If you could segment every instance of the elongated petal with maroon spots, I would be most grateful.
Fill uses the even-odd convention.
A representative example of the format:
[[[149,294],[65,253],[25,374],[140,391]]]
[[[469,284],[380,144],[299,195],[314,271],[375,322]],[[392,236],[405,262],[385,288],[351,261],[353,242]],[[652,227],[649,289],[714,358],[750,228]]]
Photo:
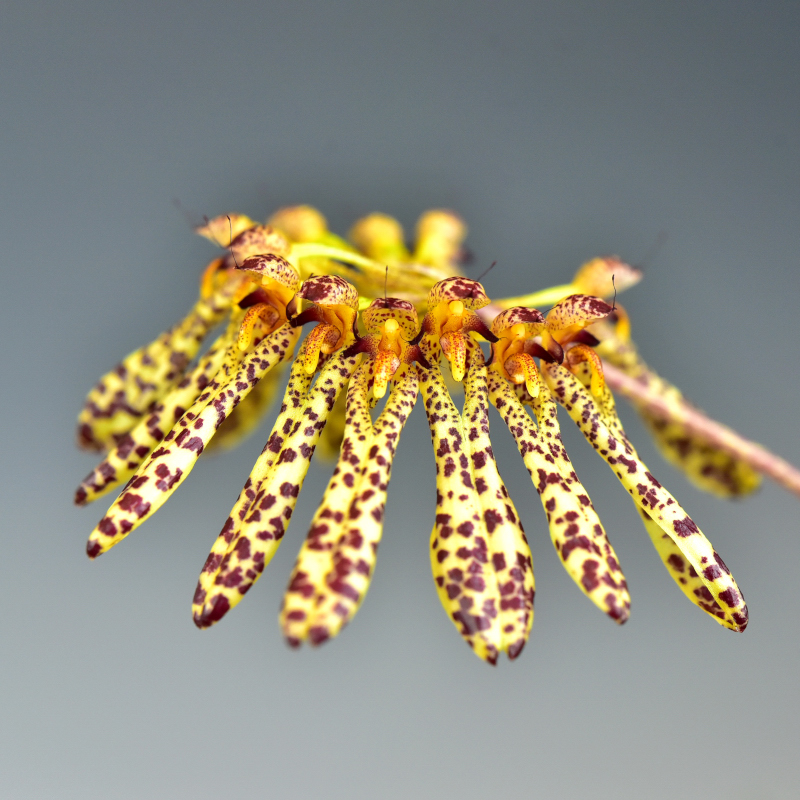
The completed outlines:
[[[248,513],[256,496],[257,490],[268,475],[271,468],[280,455],[287,437],[291,434],[296,434],[300,426],[304,409],[308,402],[308,393],[314,376],[305,369],[303,357],[307,341],[301,347],[300,352],[292,367],[280,410],[268,439],[215,542],[206,562],[206,567],[200,577],[196,594],[204,596],[211,583],[209,576],[216,569],[226,552],[234,531]],[[201,610],[201,604],[195,611]]]
[[[436,516],[430,539],[430,550],[433,575],[440,601],[461,635],[479,657],[492,664],[496,663],[502,640],[502,633],[498,624],[493,586],[485,580],[491,567],[488,546],[488,535],[476,494],[470,463],[470,454],[464,433],[462,419],[449,394],[438,364],[432,364],[432,369],[422,373],[420,385],[436,457]]]
[[[75,494],[75,504],[83,505],[95,500],[128,480],[172,427],[195,401],[221,367],[228,347],[234,343],[234,338],[238,325],[238,321],[213,344],[191,372],[173,389],[154,406],[146,417],[140,421],[81,483]]]
[[[512,658],[519,654],[531,620],[533,593],[532,568],[521,527],[495,466],[485,450],[481,396],[466,399],[467,419],[462,418],[450,397],[441,370],[435,365],[429,370],[421,372],[421,387],[436,457],[437,508],[430,544],[432,572],[440,601],[463,637],[479,657],[492,664],[496,663],[499,652],[506,651]],[[479,358],[473,358],[470,369],[474,371],[469,381],[471,391],[485,381],[485,368]],[[503,588],[520,600],[521,608],[508,607],[500,614]],[[527,571],[518,575],[514,570],[514,560],[527,562]],[[473,456],[477,455],[482,491],[479,496]]]
[[[488,379],[490,398],[511,432],[545,510],[552,542],[568,574],[593,603],[616,622],[623,623],[629,618],[630,595],[616,555],[587,493],[576,475],[562,443],[557,417],[557,407],[545,386],[536,398],[530,397],[521,386],[516,389],[536,413],[537,428],[512,387],[496,371],[490,371]]]
[[[498,471],[489,435],[489,396],[487,384],[487,371],[480,351],[476,348],[464,385],[465,403],[462,418],[471,464],[476,495],[488,537],[488,549],[499,596],[495,597],[498,623],[501,635],[500,650],[508,654],[509,660],[519,656],[528,638],[533,621],[535,588],[532,555],[519,517]]]
[[[611,467],[636,504],[668,535],[683,557],[699,576],[717,607],[724,612],[722,616],[711,614],[722,625],[737,632],[745,629],[748,619],[747,605],[730,572],[708,540],[668,491],[654,478],[627,439],[617,416],[612,395],[606,386],[598,397],[594,397],[583,383],[589,380],[588,369],[579,370],[580,379],[562,366],[543,364],[543,374],[556,399],[568,412],[589,442]],[[688,593],[689,598],[707,612],[708,600]],[[670,574],[676,579],[676,573],[670,569]]]
[[[182,321],[148,345],[131,353],[115,369],[103,376],[88,395],[78,418],[78,443],[86,449],[105,450],[111,447],[133,428],[150,407],[180,379],[190,361],[197,353],[203,339],[211,328],[220,322],[228,312],[235,287],[241,282],[237,277],[211,296],[198,301]]]
[[[338,395],[347,384],[360,356],[347,357],[340,351],[325,364],[313,387],[305,397],[285,400],[278,420],[265,449],[214,545],[200,575],[193,602],[193,618],[198,627],[205,628],[219,621],[230,608],[234,607],[257,580],[277,550],[284,536],[322,429]],[[302,351],[293,367],[303,369]],[[292,399],[300,399],[295,406]]]
[[[220,427],[206,449],[207,452],[215,453],[234,448],[256,431],[273,404],[286,375],[285,360],[268,372],[258,383],[248,395],[233,411]]]
[[[188,475],[213,435],[229,414],[265,374],[291,352],[297,340],[298,331],[285,325],[263,339],[249,352],[243,356],[236,345],[230,347],[224,364],[212,381],[134,476],[90,536],[87,546],[87,552],[92,559],[115,545],[159,509]]]
[[[369,387],[370,363],[365,361],[354,375],[348,391],[345,433],[339,460],[293,570],[280,615],[281,628],[289,643],[296,647],[303,641],[318,644],[336,635],[355,615],[367,592],[376,562],[378,545],[382,534],[385,504],[392,464],[403,426],[415,403],[418,391],[418,379],[415,365],[409,366],[392,387],[384,409],[373,425],[369,411]]]
[[[724,624],[726,617],[726,612],[715,599],[700,576],[686,558],[681,550],[659,524],[653,520],[642,507],[637,508],[647,531],[665,567],[673,579],[690,601]]]

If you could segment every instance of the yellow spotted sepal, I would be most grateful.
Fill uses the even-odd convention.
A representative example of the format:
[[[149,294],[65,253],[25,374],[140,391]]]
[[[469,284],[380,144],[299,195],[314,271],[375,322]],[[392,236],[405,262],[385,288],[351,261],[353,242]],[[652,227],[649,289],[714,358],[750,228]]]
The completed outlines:
[[[317,645],[336,635],[352,619],[363,600],[374,572],[383,526],[385,505],[392,464],[403,426],[415,403],[418,391],[417,368],[412,364],[405,368],[393,384],[382,412],[373,425],[370,413],[370,363],[366,360],[358,368],[351,381],[347,395],[344,437],[337,464],[294,567],[280,613],[280,624],[288,643],[295,647],[304,641]]]
[[[305,368],[304,351],[309,346],[306,339],[293,365],[281,408],[268,440],[211,550],[199,578],[192,607],[195,624],[203,629],[217,622],[236,605],[257,580],[276,552],[285,534],[321,432],[338,396],[347,385],[360,356],[348,356],[340,350],[325,362],[312,388],[312,376]]]
[[[587,492],[579,480],[562,442],[557,416],[557,406],[546,386],[542,386],[536,397],[531,397],[522,386],[512,388],[495,370],[489,373],[490,398],[512,434],[541,501],[547,518],[551,539],[565,570],[591,601],[617,623],[624,623],[629,618],[630,596],[619,562]],[[536,424],[524,409],[522,401],[534,410]]]
[[[159,509],[186,478],[217,429],[264,375],[293,351],[299,332],[287,324],[260,340],[248,353],[242,353],[235,344],[229,347],[220,369],[192,405],[137,471],[105,516],[91,533],[87,545],[87,554],[93,559],[118,543]]]
[[[533,620],[534,583],[532,557],[520,520],[498,472],[489,440],[487,373],[480,350],[474,348],[465,384],[465,405],[463,415],[459,413],[448,392],[443,375],[435,363],[430,370],[421,371],[421,389],[436,457],[437,508],[430,543],[431,566],[440,601],[461,635],[480,658],[494,665],[500,652],[506,652],[510,658],[517,658],[527,640]]]
[[[613,397],[606,386],[598,397],[586,388],[590,380],[589,370],[585,364],[579,366],[574,374],[564,367],[556,364],[543,364],[543,375],[556,400],[565,408],[594,449],[610,466],[643,516],[648,531],[669,573],[690,600],[726,628],[736,631],[744,630],[748,621],[748,611],[743,597],[730,571],[709,541],[674,498],[653,476],[628,440],[617,415]]]

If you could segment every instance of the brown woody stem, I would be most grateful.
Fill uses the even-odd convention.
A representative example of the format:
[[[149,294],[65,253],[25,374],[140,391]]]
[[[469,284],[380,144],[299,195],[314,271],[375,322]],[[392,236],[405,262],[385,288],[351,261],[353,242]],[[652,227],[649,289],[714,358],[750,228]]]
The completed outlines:
[[[746,463],[759,472],[771,478],[791,492],[800,495],[800,470],[762,446],[741,436],[726,426],[709,418],[703,412],[687,403],[683,403],[678,410],[673,403],[668,403],[653,387],[654,381],[643,382],[641,377],[637,379],[629,376],[603,359],[604,376],[609,387],[623,395],[635,405],[645,409],[654,416],[667,421],[679,421],[689,433],[728,453],[733,457]]]

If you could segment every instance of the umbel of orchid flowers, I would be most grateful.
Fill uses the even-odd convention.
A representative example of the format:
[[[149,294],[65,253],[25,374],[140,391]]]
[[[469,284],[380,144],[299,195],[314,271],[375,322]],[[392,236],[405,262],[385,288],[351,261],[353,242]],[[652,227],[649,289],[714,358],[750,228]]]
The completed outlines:
[[[192,604],[195,624],[204,629],[223,619],[257,581],[282,542],[316,448],[336,458],[336,466],[294,565],[280,612],[280,625],[288,643],[317,645],[338,634],[357,612],[374,573],[392,464],[403,427],[420,394],[429,424],[436,466],[436,511],[429,544],[436,593],[457,630],[479,657],[494,665],[500,652],[517,658],[532,629],[535,588],[531,553],[521,521],[496,466],[490,439],[490,405],[511,433],[541,501],[553,545],[568,574],[595,605],[618,624],[629,618],[630,598],[620,562],[563,446],[556,409],[561,405],[626,489],[663,564],[686,597],[724,627],[741,632],[749,621],[745,601],[728,567],[686,512],[640,459],[617,417],[612,386],[634,404],[663,454],[698,486],[722,497],[743,496],[758,487],[762,472],[798,493],[800,474],[787,463],[705,416],[643,362],[630,336],[630,320],[620,304],[606,302],[641,279],[640,272],[614,257],[594,259],[581,267],[569,283],[519,297],[490,300],[481,284],[459,273],[466,226],[453,212],[433,209],[419,218],[413,250],[407,247],[398,221],[378,213],[357,221],[346,240],[328,231],[324,217],[312,207],[281,208],[263,225],[239,213],[217,217],[196,230],[222,249],[201,275],[199,300],[181,322],[126,358],[92,389],[79,416],[79,445],[105,455],[81,484],[74,500],[81,506],[122,485],[122,491],[88,538],[87,553],[93,559],[119,543],[167,502],[208,448],[232,446],[253,429],[270,406],[287,367],[288,380],[271,433],[202,568]],[[214,328],[222,331],[201,354],[201,343]],[[463,407],[459,408],[450,392],[463,383]]]

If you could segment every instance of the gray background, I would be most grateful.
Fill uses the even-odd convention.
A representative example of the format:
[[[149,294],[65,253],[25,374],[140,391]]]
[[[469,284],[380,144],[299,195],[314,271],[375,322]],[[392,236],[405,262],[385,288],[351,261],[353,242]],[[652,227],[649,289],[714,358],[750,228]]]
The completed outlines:
[[[621,487],[565,421],[567,444],[620,555],[634,596],[633,617],[618,630],[581,595],[556,561],[534,491],[498,420],[495,425],[502,468],[532,540],[537,579],[536,623],[521,659],[490,668],[471,655],[437,603],[426,547],[433,511],[433,463],[423,414],[418,408],[400,447],[376,578],[358,618],[339,639],[317,650],[289,651],[280,638],[275,616],[293,559],[328,475],[324,465],[312,468],[289,538],[257,587],[224,623],[202,634],[193,627],[188,609],[198,570],[264,439],[264,431],[234,453],[204,460],[168,505],[124,544],[93,564],[84,557],[84,539],[107,505],[73,509],[70,493],[95,460],[73,449],[74,416],[93,381],[123,355],[170,325],[193,301],[198,273],[213,251],[192,232],[172,199],[199,215],[243,211],[259,217],[286,203],[315,203],[342,233],[357,216],[378,208],[411,225],[425,207],[452,206],[468,220],[477,269],[499,260],[485,285],[496,297],[561,282],[593,254],[615,253],[646,266],[646,281],[623,298],[645,357],[700,405],[755,439],[800,462],[797,324],[800,181],[797,3],[590,3],[474,2],[210,3],[6,2],[0,11],[3,405],[0,796],[76,798],[676,797],[783,798],[798,794],[798,500],[770,485],[744,503],[724,503],[700,494],[655,454],[632,413],[624,418],[645,459],[700,524],[733,569],[751,607],[751,627],[741,636],[723,630],[684,600],[663,570]],[[668,238],[655,258],[647,255],[663,230]]]

